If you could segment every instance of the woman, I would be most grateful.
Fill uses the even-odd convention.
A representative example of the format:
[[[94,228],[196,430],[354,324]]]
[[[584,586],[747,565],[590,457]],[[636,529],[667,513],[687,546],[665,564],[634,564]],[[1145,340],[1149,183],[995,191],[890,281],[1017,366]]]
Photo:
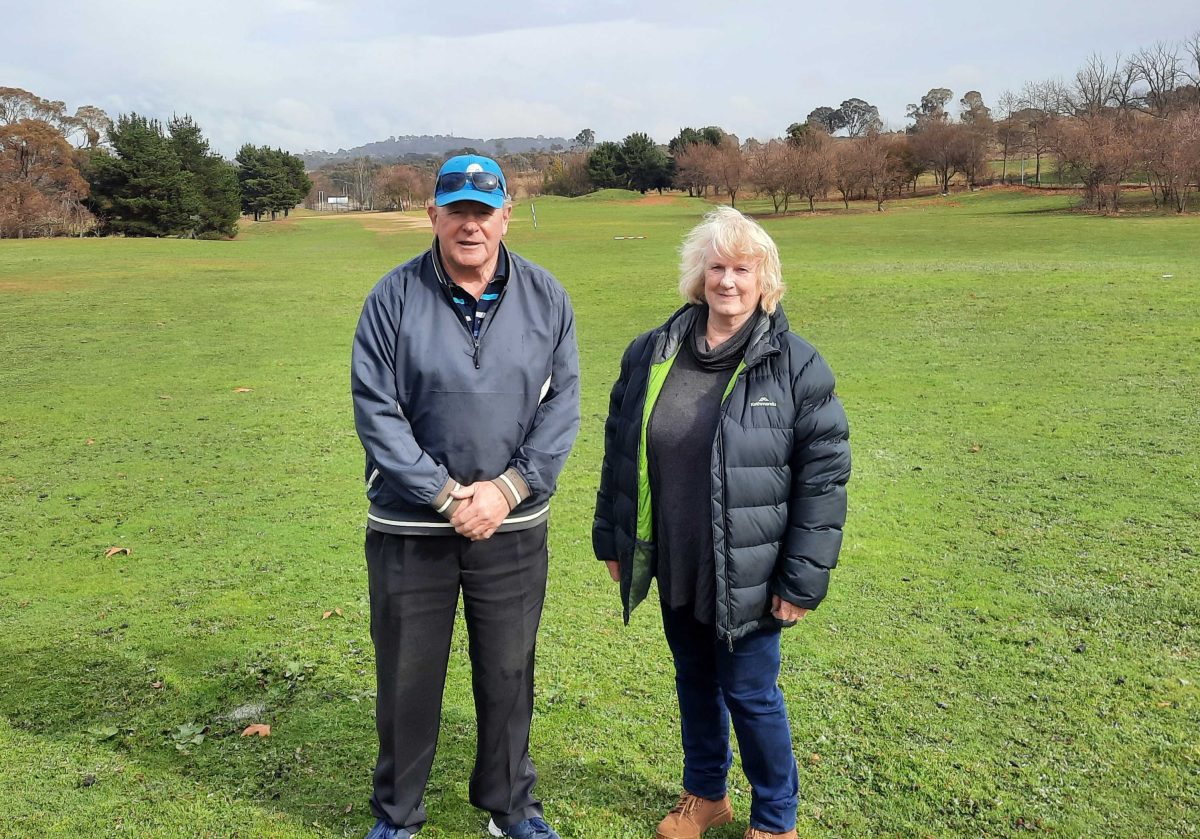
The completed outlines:
[[[733,821],[725,780],[732,760],[729,739],[730,716],[753,795],[746,839],[795,836],[798,783],[786,708],[778,683],[781,627],[792,625],[822,601],[840,548],[850,466],[847,425],[829,367],[812,346],[791,332],[778,302],[784,292],[777,248],[763,228],[734,209],[720,206],[687,235],[682,248],[680,290],[687,303],[661,326],[636,338],[625,351],[611,397],[593,535],[594,550],[620,585],[626,621],[657,578],[665,635],[675,663],[684,757],[683,791],[677,804],[658,826],[658,839],[695,839],[710,827]]]

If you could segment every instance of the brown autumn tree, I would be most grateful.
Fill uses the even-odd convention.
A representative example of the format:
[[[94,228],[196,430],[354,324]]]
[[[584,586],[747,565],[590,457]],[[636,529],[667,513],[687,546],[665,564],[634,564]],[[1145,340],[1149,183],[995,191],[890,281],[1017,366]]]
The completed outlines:
[[[1135,145],[1127,114],[1116,112],[1102,112],[1095,114],[1087,114],[1072,118],[1060,118],[1054,121],[1051,132],[1053,148],[1064,174],[1082,185],[1084,192],[1084,206],[1104,213],[1119,211],[1121,182],[1133,171],[1141,156]]]
[[[746,161],[736,138],[731,135],[725,135],[710,157],[710,182],[726,191],[729,195],[731,208],[736,206],[736,196],[747,176],[747,168]]]
[[[922,128],[911,136],[909,141],[916,156],[922,163],[926,169],[932,170],[943,193],[949,193],[949,182],[958,171],[958,166],[961,156],[963,126],[942,121],[930,121],[924,124]]]
[[[706,195],[709,187],[716,184],[713,175],[715,168],[713,161],[717,151],[715,146],[706,142],[689,144],[674,154],[676,166],[675,185],[681,189],[688,189],[689,195],[702,196]]]
[[[863,138],[854,138],[835,144],[832,149],[831,160],[831,184],[841,195],[845,208],[849,209],[849,198],[867,190],[862,181],[862,173],[858,164],[857,146],[863,142]]]
[[[58,130],[65,113],[65,103],[43,99],[28,91],[18,88],[0,86],[0,125],[14,124],[23,120],[39,120],[50,124]]]
[[[766,195],[771,198],[775,213],[787,212],[791,198],[794,193],[793,179],[789,175],[790,164],[789,157],[790,145],[781,140],[772,140],[766,144],[762,144],[752,153],[747,155],[747,170],[750,181],[761,195]]]
[[[376,180],[376,193],[381,202],[389,206],[403,210],[422,205],[428,199],[432,197],[432,182],[425,172],[409,165],[398,164],[386,168],[380,171]]]
[[[899,159],[893,152],[893,142],[879,132],[871,132],[858,143],[856,149],[856,162],[862,182],[876,202],[877,211],[882,211],[884,203],[889,195],[898,192],[902,176]]]
[[[1200,182],[1200,108],[1190,108],[1174,112],[1165,119],[1140,119],[1134,139],[1135,146],[1140,149],[1156,206],[1169,207],[1180,213],[1186,212],[1190,198]]]
[[[993,125],[989,119],[980,122],[955,126],[957,135],[954,148],[955,158],[955,168],[964,175],[970,188],[975,189],[982,183],[991,181],[989,161],[994,131]]]
[[[791,183],[791,191],[808,200],[810,212],[815,212],[815,199],[826,195],[833,182],[833,151],[834,141],[822,132],[814,132],[802,141],[791,146],[786,159],[786,172]]]
[[[40,119],[20,119],[0,127],[0,237],[24,237],[34,235],[48,235],[65,230],[72,223],[81,223],[87,216],[79,204],[89,189],[75,165],[71,147],[56,127]]]

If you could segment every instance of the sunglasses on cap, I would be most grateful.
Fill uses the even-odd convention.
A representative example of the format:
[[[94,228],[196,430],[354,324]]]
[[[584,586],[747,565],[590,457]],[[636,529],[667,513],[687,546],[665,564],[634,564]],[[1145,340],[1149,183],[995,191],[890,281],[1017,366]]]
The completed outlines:
[[[486,192],[499,192],[500,182],[499,177],[492,173],[481,171],[474,172],[451,172],[440,175],[436,182],[435,195],[452,192],[456,192],[464,188],[469,181],[475,190]]]

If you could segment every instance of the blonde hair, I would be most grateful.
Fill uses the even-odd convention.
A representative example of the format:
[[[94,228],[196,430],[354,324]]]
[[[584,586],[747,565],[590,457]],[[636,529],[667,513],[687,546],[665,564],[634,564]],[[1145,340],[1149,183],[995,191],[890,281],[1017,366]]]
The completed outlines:
[[[765,230],[756,222],[730,206],[718,206],[704,216],[704,220],[686,235],[680,250],[680,273],[679,290],[685,300],[693,304],[705,303],[704,282],[706,255],[710,247],[721,258],[756,263],[758,284],[761,293],[760,306],[767,314],[773,313],[785,290],[781,273],[781,263],[777,247]]]

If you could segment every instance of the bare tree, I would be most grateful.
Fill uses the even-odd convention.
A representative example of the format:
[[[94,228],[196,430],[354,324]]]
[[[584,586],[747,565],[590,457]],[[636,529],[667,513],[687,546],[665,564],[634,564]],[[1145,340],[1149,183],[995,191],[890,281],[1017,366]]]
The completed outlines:
[[[1184,43],[1184,49],[1191,60],[1184,71],[1189,83],[1200,91],[1200,30],[1196,30]]]
[[[1111,98],[1113,107],[1123,110],[1136,110],[1144,107],[1144,93],[1141,88],[1138,71],[1132,59],[1127,59],[1114,71]]]
[[[730,198],[730,206],[735,208],[736,196],[746,175],[746,162],[736,138],[731,135],[726,135],[711,157],[711,182],[725,189]]]
[[[876,202],[877,211],[882,211],[885,199],[898,187],[898,172],[896,158],[891,153],[889,143],[879,132],[870,132],[856,147],[857,164],[862,182],[866,185]]]
[[[832,181],[832,162],[831,155],[832,141],[826,136],[818,132],[803,144],[792,146],[785,158],[791,191],[808,199],[810,212],[815,212],[815,199],[826,195]]]
[[[427,174],[412,166],[397,164],[381,170],[375,180],[376,186],[375,190],[377,197],[389,207],[403,210],[407,210],[415,206],[419,206],[432,196],[432,183]]]
[[[1151,112],[1163,117],[1171,112],[1174,98],[1173,94],[1181,82],[1187,78],[1183,61],[1175,47],[1160,41],[1153,46],[1138,50],[1130,60],[1130,65],[1137,80],[1142,82],[1148,87],[1144,97],[1146,105]]]
[[[894,134],[889,136],[888,153],[896,172],[896,184],[897,194],[902,194],[904,186],[908,185],[912,193],[915,194],[919,178],[926,170],[924,162],[919,159],[913,147],[911,134]]]
[[[1119,53],[1112,65],[1099,53],[1093,53],[1082,68],[1076,74],[1069,93],[1071,108],[1075,113],[1097,114],[1113,104],[1120,59]]]
[[[1035,183],[1040,185],[1040,179],[1042,159],[1051,148],[1049,129],[1056,116],[1072,112],[1070,93],[1062,82],[1056,79],[1048,79],[1041,82],[1028,82],[1023,86],[1019,99],[1021,109],[1013,114],[1013,118],[1025,126],[1025,149],[1035,155]]]
[[[1141,121],[1134,144],[1141,150],[1142,162],[1148,172],[1156,205],[1170,207],[1180,213],[1185,212],[1191,195],[1200,183],[1200,109],[1191,108],[1179,111],[1164,119],[1150,119]]]
[[[831,180],[832,184],[842,196],[845,209],[849,209],[849,197],[865,189],[857,153],[857,146],[864,141],[860,138],[838,143],[833,147]]]
[[[928,169],[932,170],[943,193],[949,193],[949,182],[958,171],[957,167],[960,159],[960,136],[962,132],[962,126],[939,122],[933,122],[928,124],[919,132],[912,135],[910,142],[916,155]]]
[[[747,155],[747,170],[750,180],[761,194],[771,197],[775,213],[786,213],[793,193],[793,180],[789,175],[790,162],[788,158],[791,146],[784,141],[772,140],[768,143],[760,146],[752,153]]]
[[[1029,126],[1015,118],[1009,117],[995,123],[995,137],[1002,154],[1002,182],[1008,182],[1007,167],[1009,158],[1016,153],[1024,150]]]
[[[716,147],[705,142],[686,145],[682,150],[676,152],[674,156],[676,164],[675,185],[682,189],[687,189],[690,195],[702,196],[707,194],[708,188],[715,184],[712,175],[714,168],[712,160],[716,153]]]
[[[968,187],[973,190],[985,183],[991,183],[990,160],[994,135],[993,123],[989,120],[978,124],[953,126],[955,130],[952,145],[954,168],[966,178]]]
[[[1120,114],[1101,113],[1084,115],[1074,119],[1057,119],[1053,124],[1051,132],[1054,148],[1064,172],[1083,186],[1085,205],[1100,212],[1118,211],[1121,183],[1133,169],[1141,155],[1134,145],[1132,133]]]

